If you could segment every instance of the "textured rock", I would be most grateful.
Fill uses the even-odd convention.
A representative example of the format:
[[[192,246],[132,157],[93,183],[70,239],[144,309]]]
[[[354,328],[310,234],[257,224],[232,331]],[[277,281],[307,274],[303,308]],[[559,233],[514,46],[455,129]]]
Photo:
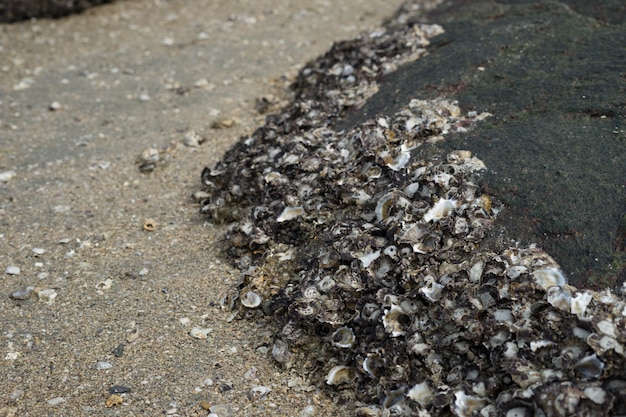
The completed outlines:
[[[56,18],[75,13],[79,13],[90,7],[110,2],[113,0],[0,0],[0,22],[12,22],[32,18]]]
[[[339,128],[348,127],[381,113],[392,113],[414,97],[430,98],[442,95],[458,100],[463,110],[489,111],[494,115],[468,134],[454,134],[437,147],[422,152],[448,152],[452,149],[469,149],[490,168],[481,184],[489,193],[494,194],[509,207],[498,218],[499,230],[494,234],[492,243],[510,244],[509,239],[538,243],[560,262],[573,284],[592,287],[616,286],[625,280],[624,262],[626,157],[626,75],[623,65],[626,60],[626,8],[621,1],[608,1],[599,6],[576,1],[558,2],[511,1],[451,1],[430,15],[429,20],[442,24],[446,32],[432,41],[429,56],[405,65],[381,81],[381,90],[360,109],[351,113],[339,124]]]

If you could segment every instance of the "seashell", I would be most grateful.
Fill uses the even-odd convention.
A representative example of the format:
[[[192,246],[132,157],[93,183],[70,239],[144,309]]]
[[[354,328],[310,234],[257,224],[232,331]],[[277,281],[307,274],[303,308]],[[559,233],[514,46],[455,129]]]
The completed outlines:
[[[372,405],[372,406],[361,407],[355,410],[355,416],[358,417],[381,417],[382,415],[382,410],[377,406]]]
[[[249,308],[256,308],[260,306],[262,302],[262,297],[257,293],[253,291],[248,291],[240,297],[240,301],[243,306]]]
[[[467,221],[468,220],[462,217],[460,217],[456,219],[454,226],[454,234],[458,235],[462,235],[467,233],[469,230],[469,226]]]
[[[337,284],[335,280],[330,276],[325,276],[316,284],[317,288],[323,293],[327,293],[331,291],[332,289],[336,287]]]
[[[375,379],[379,379],[384,374],[386,367],[386,361],[380,354],[376,353],[369,353],[363,362],[362,366],[364,370],[371,378]]]
[[[404,394],[406,390],[405,386],[394,390],[389,391],[383,402],[384,409],[389,410],[389,415],[400,416],[405,415],[401,402],[404,398]]]
[[[439,173],[432,177],[432,179],[436,184],[445,189],[448,189],[450,186],[450,181],[455,178],[454,177],[454,176],[447,173]]]
[[[399,171],[405,168],[406,165],[409,161],[411,157],[411,153],[406,151],[401,151],[398,156],[389,163],[385,163],[387,164],[385,165],[394,171]]]
[[[506,274],[507,276],[513,280],[517,279],[522,274],[527,272],[528,268],[524,266],[518,265],[514,265],[507,269]]]
[[[305,210],[300,206],[287,206],[282,212],[276,220],[279,223],[295,219],[296,218],[305,214]]]
[[[585,381],[590,380],[594,380],[600,377],[605,366],[603,362],[599,359],[595,353],[581,359],[574,365],[573,369],[575,373],[581,380]]]
[[[563,274],[558,268],[548,267],[549,268],[540,269],[533,272],[533,276],[537,285],[541,288],[545,290],[551,287],[556,286],[562,286],[567,284],[567,279]]]
[[[357,258],[362,262],[363,269],[364,268],[368,268],[375,260],[379,258],[381,252],[380,251],[376,251],[374,252],[365,254]]]
[[[427,299],[433,302],[437,301],[441,298],[442,294],[442,290],[444,289],[444,286],[435,281],[432,281],[426,285],[422,286],[419,290]]]
[[[501,322],[512,323],[513,321],[513,316],[511,310],[507,309],[498,309],[494,311],[493,315],[495,320]]]
[[[589,292],[583,292],[581,293],[577,293],[576,296],[572,297],[570,304],[570,310],[572,314],[576,314],[579,318],[583,317],[587,308],[593,297]]]
[[[554,286],[547,289],[546,294],[546,299],[553,307],[557,308],[562,311],[570,312],[572,299],[570,291],[564,288],[558,286]]]
[[[271,353],[273,358],[278,362],[287,367],[289,367],[291,363],[292,358],[292,354],[289,350],[287,343],[279,339],[277,339],[273,344]]]
[[[458,391],[454,393],[455,399],[453,404],[451,408],[456,415],[460,417],[471,417],[476,415],[480,415],[480,411],[487,405],[487,401],[485,399],[474,396],[467,395],[464,391]]]
[[[329,385],[337,385],[349,383],[355,380],[357,375],[353,368],[344,365],[340,365],[332,368],[329,372],[326,378],[326,383]]]
[[[596,353],[601,355],[608,351],[612,350],[619,354],[623,356],[624,354],[624,347],[615,339],[605,335],[603,336],[595,333],[591,333],[587,338],[587,343]]]
[[[431,209],[429,209],[426,213],[423,218],[424,222],[437,221],[448,217],[457,206],[457,201],[450,199],[445,199],[441,198]]]
[[[483,261],[479,261],[472,265],[472,266],[468,272],[469,278],[472,283],[478,283],[481,279],[485,264]]]
[[[352,347],[355,341],[355,336],[353,330],[350,328],[345,326],[337,329],[332,335],[332,345],[342,348],[348,348]]]
[[[523,406],[519,407],[511,408],[506,412],[505,417],[531,417],[535,416],[535,412],[534,411],[531,407],[526,407]]]
[[[591,386],[584,389],[584,394],[588,399],[597,404],[601,405],[605,403],[607,399],[607,393],[601,387]]]
[[[393,259],[397,259],[397,256],[398,252],[397,247],[393,245],[387,247],[383,250],[383,254]]]
[[[531,341],[530,344],[530,348],[532,352],[536,352],[536,351],[546,347],[550,347],[555,346],[555,343],[547,340],[540,340],[536,341]]]
[[[381,309],[379,305],[374,303],[366,303],[361,310],[361,318],[367,321],[377,321],[382,314]]]
[[[601,320],[595,324],[596,329],[601,333],[614,339],[616,339],[617,338],[616,329],[615,325],[610,321],[608,320]]]
[[[314,316],[318,313],[319,309],[316,299],[312,299],[300,298],[293,303],[289,306],[289,310],[296,314],[301,318],[305,319],[310,318]]]
[[[378,201],[376,206],[375,211],[376,218],[379,223],[387,219],[389,216],[394,200],[394,194],[390,192],[381,197]]]
[[[404,336],[407,332],[408,327],[410,327],[411,318],[406,314],[402,308],[396,305],[392,305],[390,309],[385,310],[385,313],[383,317],[383,323],[384,327],[387,332],[391,333],[392,337]]]
[[[194,327],[189,331],[189,335],[197,339],[207,339],[209,334],[214,330],[210,328],[206,328]]]
[[[407,397],[415,401],[419,404],[424,408],[430,405],[434,397],[434,394],[427,381],[415,385],[406,393]]]
[[[412,198],[419,189],[421,183],[417,182],[413,182],[404,188],[404,193],[407,197]]]
[[[307,299],[315,299],[319,298],[321,294],[315,286],[308,286],[302,290],[302,296]]]

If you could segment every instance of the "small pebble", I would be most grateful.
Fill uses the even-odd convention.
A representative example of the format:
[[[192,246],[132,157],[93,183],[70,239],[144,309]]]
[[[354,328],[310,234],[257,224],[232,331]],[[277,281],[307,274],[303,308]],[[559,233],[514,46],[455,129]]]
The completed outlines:
[[[49,277],[49,273],[47,272],[42,272],[38,274],[37,277],[39,280],[43,280]]]
[[[153,219],[146,219],[143,224],[143,230],[147,231],[151,231],[149,232],[156,230],[157,224]]]
[[[12,275],[16,275],[20,274],[21,271],[19,267],[15,266],[8,266],[5,271],[7,274]]]
[[[250,401],[257,401],[263,399],[268,394],[272,391],[271,388],[264,386],[255,386],[249,391],[247,396]]]
[[[58,101],[54,101],[50,104],[49,109],[51,111],[57,111],[61,109],[62,107],[62,106]]]
[[[122,357],[124,352],[124,347],[126,346],[122,343],[120,343],[116,348],[112,350],[112,354],[116,357]]]
[[[313,417],[315,414],[315,407],[311,405],[310,405],[306,407],[300,412],[300,417]]]
[[[0,172],[0,182],[7,182],[12,178],[16,176],[16,172],[12,170],[8,170],[10,171],[6,171]]]
[[[150,96],[147,94],[145,93],[143,93],[139,95],[138,100],[142,102],[145,102],[150,101]]]
[[[111,369],[113,365],[112,364],[112,363],[104,361],[99,361],[95,364],[94,369],[98,370],[102,370]]]
[[[24,288],[13,291],[10,295],[10,298],[17,300],[25,300],[29,298],[31,294],[34,289],[34,287],[30,286],[25,288]]]
[[[200,400],[200,405],[203,410],[209,411],[212,405],[212,404],[206,401],[202,400],[201,402]]]
[[[193,337],[197,339],[207,339],[208,335],[213,331],[209,328],[205,328],[195,327],[190,330],[189,334]]]
[[[47,400],[47,402],[48,404],[53,406],[58,405],[65,402],[66,400],[62,397],[57,397],[49,400]]]
[[[51,305],[55,303],[55,298],[56,300],[57,295],[56,291],[53,289],[42,289],[37,293],[38,299],[41,302]]]
[[[114,394],[108,397],[105,403],[106,408],[110,408],[116,405],[119,405],[123,403],[123,399],[120,395]]]
[[[229,417],[233,415],[233,412],[231,408],[228,404],[217,404],[210,407],[211,414],[212,413],[217,415],[220,417]]]
[[[143,276],[147,275],[149,271],[148,270],[147,268],[145,268],[141,269],[138,273],[138,275]]]
[[[186,146],[191,147],[198,147],[204,140],[204,138],[194,131],[189,131],[185,136],[183,140],[183,144]]]
[[[117,394],[126,393],[131,391],[131,388],[123,386],[115,385],[109,388],[109,393],[112,394]]]
[[[211,128],[216,129],[225,129],[233,127],[236,123],[234,119],[230,119],[226,118],[228,119],[223,119],[215,121],[211,124]]]

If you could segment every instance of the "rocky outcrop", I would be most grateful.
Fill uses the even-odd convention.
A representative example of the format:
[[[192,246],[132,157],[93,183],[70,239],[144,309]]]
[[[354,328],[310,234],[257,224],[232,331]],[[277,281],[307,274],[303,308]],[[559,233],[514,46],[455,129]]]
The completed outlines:
[[[573,284],[592,287],[617,286],[626,279],[624,250],[626,193],[626,75],[623,64],[626,60],[626,7],[622,1],[606,1],[599,5],[577,1],[556,2],[518,1],[457,1],[447,2],[426,19],[443,25],[445,33],[432,41],[429,56],[406,65],[381,81],[381,90],[360,109],[351,113],[338,125],[342,129],[379,114],[393,113],[413,98],[433,98],[441,95],[457,99],[463,110],[488,111],[494,115],[468,134],[455,134],[437,146],[445,153],[453,149],[469,149],[486,164],[489,170],[481,184],[486,191],[497,196],[507,207],[498,218],[499,227],[492,240],[508,245],[513,238],[524,243],[537,242],[560,262]]]
[[[56,18],[68,15],[74,13],[79,13],[90,7],[110,2],[113,0],[0,0],[0,22],[13,22],[33,18]]]

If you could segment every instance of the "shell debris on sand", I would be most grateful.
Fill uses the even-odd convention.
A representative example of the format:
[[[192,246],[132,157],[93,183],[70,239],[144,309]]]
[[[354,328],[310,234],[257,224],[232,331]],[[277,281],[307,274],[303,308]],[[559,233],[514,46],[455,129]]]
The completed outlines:
[[[302,69],[295,83],[296,99],[280,113],[268,116],[264,126],[238,142],[214,168],[202,171],[203,193],[199,193],[202,212],[217,222],[228,222],[226,252],[242,271],[242,283],[229,300],[242,299],[242,303],[227,302],[241,317],[273,320],[278,326],[271,349],[272,357],[284,367],[301,367],[312,381],[333,391],[338,402],[351,404],[358,416],[508,416],[529,415],[566,416],[576,412],[593,417],[626,413],[626,302],[623,294],[579,290],[569,285],[558,264],[539,247],[513,245],[497,253],[482,244],[496,216],[504,208],[476,185],[484,164],[467,150],[458,150],[441,157],[422,159],[418,150],[441,140],[450,132],[471,132],[472,125],[488,115],[471,112],[463,116],[457,104],[442,97],[430,100],[414,99],[395,115],[381,115],[347,131],[334,131],[330,123],[377,91],[376,79],[406,60],[419,58],[432,35],[442,32],[439,26],[418,24],[399,32],[381,32],[335,45],[328,54]],[[288,276],[281,281],[266,276]]]

